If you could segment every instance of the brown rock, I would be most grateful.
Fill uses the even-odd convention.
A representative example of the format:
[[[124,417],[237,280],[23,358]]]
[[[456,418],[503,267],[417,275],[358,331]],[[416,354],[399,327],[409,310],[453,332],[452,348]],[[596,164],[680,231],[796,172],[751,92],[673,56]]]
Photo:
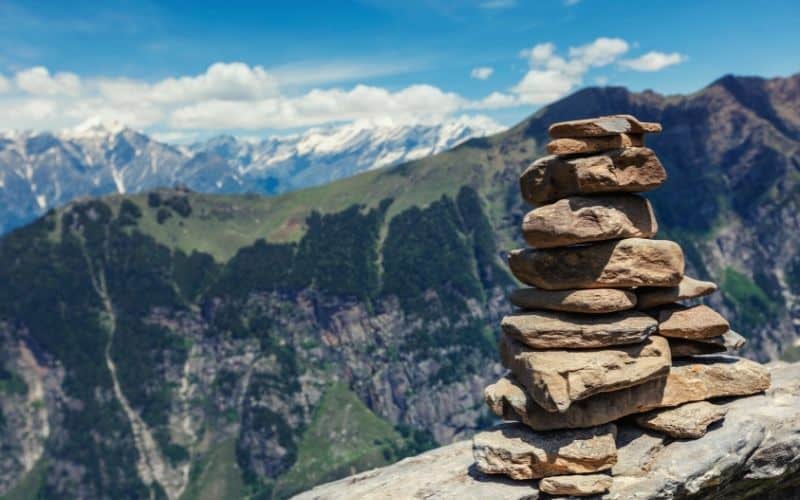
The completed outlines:
[[[529,212],[523,219],[522,230],[526,241],[532,246],[538,248],[547,248],[614,239],[634,237],[650,238],[656,234],[658,226],[651,206],[648,200],[637,195],[623,194],[621,195],[565,198],[548,205],[544,205]]]
[[[770,386],[770,375],[766,368],[759,364],[745,359],[720,356],[676,360],[667,377],[648,381],[642,384],[617,391],[605,393],[576,402],[564,413],[550,412],[542,408],[526,392],[523,386],[511,377],[505,377],[485,389],[486,402],[497,415],[507,420],[521,421],[532,428],[541,431],[559,429],[590,427],[614,421],[625,416],[663,407],[672,407],[688,402],[705,400],[717,397],[740,396],[760,393]]]
[[[540,288],[552,290],[579,288],[608,288],[646,286],[676,286],[681,280],[684,269],[684,259],[680,246],[672,241],[631,238],[579,247],[536,250],[532,249],[512,250],[507,258],[512,272],[522,282]]]
[[[729,330],[729,323],[719,314],[707,306],[699,305],[688,307],[674,305],[663,309],[658,313],[659,323],[659,334],[666,337],[690,339],[706,339],[722,335]]]
[[[658,133],[662,131],[660,123],[642,122],[631,115],[611,115],[592,118],[554,123],[548,128],[549,135],[553,138],[593,137],[614,135],[622,133]]]
[[[697,339],[693,340],[677,338],[668,338],[671,354],[673,358],[699,355],[703,355],[737,351],[746,344],[746,339],[732,330],[728,330],[723,335],[706,339]]]
[[[612,484],[612,476],[604,474],[587,474],[583,475],[575,475],[553,476],[542,479],[539,483],[539,490],[544,493],[556,496],[587,496],[601,494],[607,492]]]
[[[562,138],[551,140],[547,145],[547,150],[549,154],[562,155],[589,154],[618,149],[644,146],[642,134],[618,134],[618,135],[599,137],[573,138]]]
[[[594,314],[603,313],[609,313],[631,309],[636,306],[636,295],[630,291],[618,289],[610,289],[559,290],[557,291],[532,288],[523,288],[512,291],[509,297],[512,304],[523,309],[543,309],[557,311]]]
[[[523,198],[528,202],[535,205],[551,202],[572,195],[620,192],[638,192],[649,191],[663,184],[667,177],[666,171],[653,151],[647,148],[628,148],[592,156],[567,158],[551,155],[536,160],[527,168],[520,178],[520,187]]]
[[[679,439],[684,438],[696,439],[705,435],[709,425],[724,418],[727,412],[727,408],[704,401],[687,403],[673,408],[654,410],[637,416],[635,420],[638,425]]]
[[[626,344],[641,343],[657,330],[657,321],[648,315],[633,311],[602,315],[591,315],[542,311],[513,313],[504,317],[501,323],[502,330],[505,334],[530,347],[537,349],[567,348],[578,349],[594,348]]]
[[[500,341],[500,351],[502,362],[514,375],[516,380],[526,388],[530,396],[545,410],[564,412],[576,401],[600,393],[613,391],[640,384],[648,380],[665,377],[670,370],[671,360],[668,343],[663,337],[654,337],[641,344],[586,350],[534,350],[504,335]]]
[[[580,473],[591,473],[610,469],[616,462],[616,427],[612,424],[594,428],[553,433],[538,433],[523,425],[516,423],[504,423],[490,430],[476,434],[473,439],[473,455],[478,469],[485,474],[503,474],[517,480],[536,479],[556,475]]]
[[[701,297],[712,293],[717,290],[717,285],[712,282],[698,280],[685,275],[678,286],[661,288],[644,287],[637,290],[638,304],[638,309],[647,309],[672,303],[678,301]]]

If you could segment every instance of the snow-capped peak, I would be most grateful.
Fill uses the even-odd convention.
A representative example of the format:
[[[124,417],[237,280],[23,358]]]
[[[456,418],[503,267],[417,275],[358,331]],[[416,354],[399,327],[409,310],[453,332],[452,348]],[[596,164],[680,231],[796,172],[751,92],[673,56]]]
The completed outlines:
[[[67,139],[96,138],[106,137],[116,135],[126,130],[128,127],[116,120],[105,120],[98,116],[87,119],[82,123],[72,128],[63,130],[60,135]]]

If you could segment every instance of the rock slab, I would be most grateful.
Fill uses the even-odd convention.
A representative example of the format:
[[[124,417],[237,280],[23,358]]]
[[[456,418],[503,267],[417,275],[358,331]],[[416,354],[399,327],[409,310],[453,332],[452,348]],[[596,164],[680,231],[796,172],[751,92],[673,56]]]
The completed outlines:
[[[643,122],[631,115],[621,114],[553,123],[548,130],[550,137],[555,138],[593,137],[614,135],[624,133],[658,133],[662,131],[661,123]]]
[[[549,476],[582,473],[590,473],[611,469],[616,462],[616,427],[612,424],[594,428],[560,432],[538,433],[521,424],[515,423],[504,423],[490,430],[477,433],[473,439],[473,452],[477,469],[486,474],[501,474],[517,480],[536,479]]]
[[[636,416],[635,420],[638,425],[679,439],[683,438],[696,439],[705,435],[709,425],[724,418],[727,412],[727,408],[723,406],[714,404],[707,401],[699,401],[684,404],[677,407],[655,410]]]
[[[514,374],[514,378],[527,389],[527,393],[542,409],[552,412],[566,412],[574,402],[601,393],[615,391],[643,383],[649,380],[665,377],[670,370],[671,359],[668,344],[663,337],[654,337],[641,344],[586,350],[533,350],[504,335],[500,341],[500,353],[503,364]]]
[[[668,304],[679,301],[701,297],[712,293],[717,290],[717,285],[712,282],[698,280],[685,275],[677,286],[673,287],[656,288],[644,287],[637,290],[638,304],[638,309],[648,309]]]
[[[525,215],[522,225],[523,236],[528,244],[536,248],[551,248],[592,242],[634,237],[649,238],[655,235],[658,227],[652,207],[647,199],[640,196],[623,194],[614,196],[574,197],[564,198],[553,203],[536,208]]]
[[[634,311],[623,312],[598,316],[569,313],[541,311],[517,313],[505,316],[501,322],[501,328],[506,335],[532,348],[539,349],[569,348],[576,349],[585,349],[628,344],[641,343],[657,330],[657,321],[648,315]]]
[[[561,155],[588,154],[624,148],[637,147],[642,147],[644,143],[642,134],[623,134],[625,133],[611,136],[576,138],[561,138],[550,141],[547,145],[547,152],[550,154]]]
[[[768,366],[774,385],[764,394],[720,402],[729,411],[720,426],[698,440],[666,440],[648,430],[625,424],[618,426],[617,441],[617,461],[612,470],[614,477],[610,491],[602,497],[609,500],[683,499],[690,497],[697,500],[717,500],[723,498],[792,498],[797,495],[797,486],[800,481],[800,364],[773,363]],[[471,441],[461,441],[401,461],[390,466],[365,472],[317,487],[298,496],[297,500],[392,499],[479,500],[485,499],[514,500],[542,498],[534,481],[515,481],[499,476],[487,476],[475,468]]]
[[[666,171],[653,151],[643,147],[623,149],[592,156],[567,158],[552,155],[541,158],[533,162],[520,177],[520,187],[523,198],[529,203],[536,205],[549,203],[571,195],[650,191],[663,184],[667,178]]]
[[[617,241],[606,242],[588,246],[539,250],[533,249],[514,250],[509,253],[508,263],[513,274],[522,282],[538,288],[552,290],[582,288],[607,288],[647,286],[675,286],[681,281],[684,270],[684,257],[679,245],[673,241],[630,238]]]
[[[730,325],[724,317],[707,306],[701,305],[686,307],[676,305],[661,310],[658,315],[659,321],[659,334],[666,337],[689,339],[708,339],[722,335],[730,329]]]
[[[539,483],[539,490],[544,493],[556,496],[586,496],[595,495],[607,492],[612,484],[612,477],[604,474],[588,474],[584,475],[570,475],[549,477],[542,479]]]
[[[593,314],[611,313],[631,309],[636,306],[636,295],[630,291],[617,289],[595,289],[573,290],[544,290],[533,288],[521,288],[511,292],[509,299],[512,304],[522,309],[542,309],[556,311]]]
[[[723,356],[707,357],[676,360],[667,377],[651,380],[642,384],[617,391],[608,392],[573,403],[565,412],[556,413],[544,410],[515,378],[505,377],[485,389],[485,397],[488,405],[496,415],[507,420],[521,421],[536,430],[591,427],[614,421],[625,416],[665,407],[673,407],[684,403],[721,397],[750,395],[765,391],[770,385],[769,373],[762,365],[745,359]]]
[[[731,353],[740,350],[746,343],[746,339],[739,334],[730,329],[721,336],[704,339],[696,339],[692,340],[677,338],[668,338],[670,348],[673,358],[727,352]]]

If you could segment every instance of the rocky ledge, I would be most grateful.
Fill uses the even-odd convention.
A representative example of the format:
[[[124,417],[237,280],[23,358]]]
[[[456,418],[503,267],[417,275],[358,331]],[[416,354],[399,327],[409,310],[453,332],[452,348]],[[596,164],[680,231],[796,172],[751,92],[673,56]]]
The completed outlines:
[[[769,498],[796,498],[800,496],[800,364],[773,363],[768,365],[773,385],[763,394],[731,400],[715,400],[714,403],[728,411],[725,419],[711,425],[707,434],[700,439],[690,440],[672,439],[638,427],[631,422],[622,421],[617,424],[617,462],[611,470],[614,480],[609,492],[601,497],[608,499],[654,499],[683,498],[714,499]],[[517,481],[482,474],[475,468],[471,441],[462,441],[402,461],[391,466],[369,471],[317,487],[296,497],[302,499],[396,498],[401,499],[532,499],[553,497],[539,491],[539,481]]]

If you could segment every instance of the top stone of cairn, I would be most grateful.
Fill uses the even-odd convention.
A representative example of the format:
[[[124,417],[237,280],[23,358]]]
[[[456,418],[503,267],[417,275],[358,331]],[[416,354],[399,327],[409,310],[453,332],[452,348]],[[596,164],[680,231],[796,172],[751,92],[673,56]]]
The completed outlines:
[[[554,123],[549,128],[549,134],[553,139],[566,138],[578,138],[612,136],[620,134],[632,134],[659,133],[663,129],[659,123],[643,122],[631,115],[612,115],[593,118]]]

